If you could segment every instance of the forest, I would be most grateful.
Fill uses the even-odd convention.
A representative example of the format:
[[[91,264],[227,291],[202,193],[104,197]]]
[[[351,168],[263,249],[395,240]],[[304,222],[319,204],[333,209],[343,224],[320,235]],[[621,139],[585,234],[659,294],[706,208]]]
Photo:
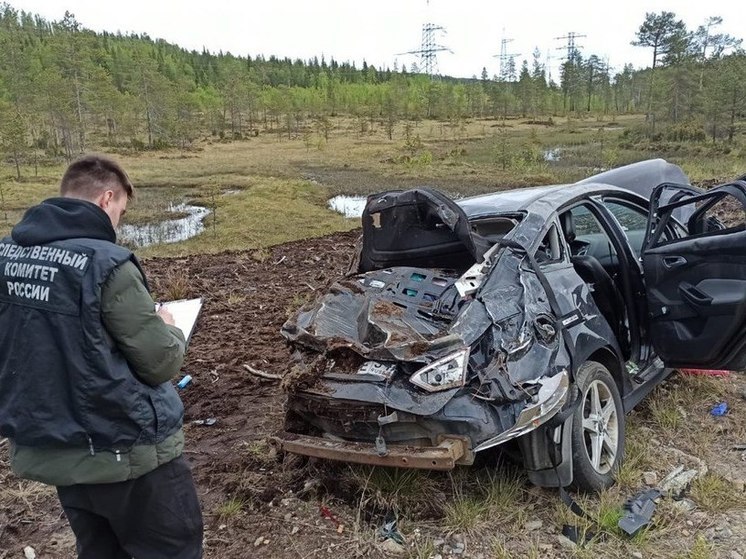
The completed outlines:
[[[431,119],[454,122],[477,118],[509,119],[519,117],[551,125],[557,117],[613,117],[625,114],[646,114],[644,136],[679,141],[733,142],[746,109],[746,55],[738,38],[717,32],[722,19],[714,16],[692,31],[673,12],[649,13],[629,42],[649,50],[651,65],[643,70],[628,65],[615,74],[598,55],[569,50],[557,82],[548,78],[538,48],[530,60],[509,60],[501,74],[490,77],[485,68],[480,77],[465,79],[420,74],[416,65],[391,69],[315,58],[308,60],[190,51],[146,35],[98,33],[86,29],[68,12],[61,21],[50,21],[0,3],[0,152],[20,179],[22,167],[43,158],[69,159],[90,148],[148,150],[172,147],[188,149],[197,138],[208,136],[229,140],[271,132],[296,138],[310,128],[328,139],[338,115],[354,118],[362,135],[372,121],[380,124],[392,140],[398,122]]]

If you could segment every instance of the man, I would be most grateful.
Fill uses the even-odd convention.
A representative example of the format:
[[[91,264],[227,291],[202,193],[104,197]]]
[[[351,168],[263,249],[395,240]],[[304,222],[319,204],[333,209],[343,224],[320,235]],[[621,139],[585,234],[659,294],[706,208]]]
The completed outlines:
[[[58,496],[77,539],[79,559],[130,558],[199,558],[202,554],[202,517],[190,470],[183,457],[183,406],[170,380],[182,366],[186,340],[164,307],[156,313],[140,264],[129,250],[115,244],[117,227],[134,189],[125,171],[114,160],[98,155],[87,155],[71,163],[62,178],[59,198],[51,198],[29,209],[0,246],[0,434],[11,441],[11,467],[18,476],[57,486]]]

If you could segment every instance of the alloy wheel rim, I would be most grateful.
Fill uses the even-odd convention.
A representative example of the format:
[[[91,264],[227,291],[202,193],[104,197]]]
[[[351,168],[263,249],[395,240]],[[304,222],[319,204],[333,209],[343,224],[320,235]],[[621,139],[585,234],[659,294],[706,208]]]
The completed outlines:
[[[618,451],[619,437],[619,421],[617,408],[610,388],[602,380],[593,380],[584,395],[582,413],[582,420],[584,447],[588,459],[594,470],[600,474],[608,474],[615,465]]]

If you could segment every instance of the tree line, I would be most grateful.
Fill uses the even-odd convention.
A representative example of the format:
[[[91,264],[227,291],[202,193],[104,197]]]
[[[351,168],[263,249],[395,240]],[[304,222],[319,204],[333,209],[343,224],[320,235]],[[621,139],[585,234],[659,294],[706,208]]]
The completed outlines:
[[[558,83],[548,77],[538,50],[517,69],[513,60],[502,75],[489,77],[486,70],[469,80],[419,74],[415,66],[390,69],[324,59],[298,60],[190,51],[146,35],[98,33],[83,28],[71,13],[59,21],[49,21],[0,3],[0,148],[20,177],[22,165],[40,154],[70,158],[92,146],[152,149],[173,146],[186,147],[203,134],[232,139],[268,130],[293,137],[311,128],[328,139],[336,115],[354,117],[362,134],[373,123],[379,123],[392,139],[398,122],[428,119],[504,118],[523,117],[550,124],[554,116],[646,113],[650,134],[673,133],[685,140],[733,140],[746,110],[746,57],[739,40],[716,31],[722,20],[713,17],[691,33],[672,12],[649,13],[631,41],[652,50],[652,66],[640,71],[627,64],[615,74],[600,56],[571,51],[562,65]]]

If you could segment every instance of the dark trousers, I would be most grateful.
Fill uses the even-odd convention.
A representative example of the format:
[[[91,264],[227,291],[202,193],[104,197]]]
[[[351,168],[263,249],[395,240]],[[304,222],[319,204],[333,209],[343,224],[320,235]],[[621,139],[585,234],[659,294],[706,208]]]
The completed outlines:
[[[82,484],[57,488],[59,498],[76,538],[79,559],[198,559],[202,557],[203,528],[201,510],[190,469],[184,458],[180,457],[135,480],[109,484]]]

